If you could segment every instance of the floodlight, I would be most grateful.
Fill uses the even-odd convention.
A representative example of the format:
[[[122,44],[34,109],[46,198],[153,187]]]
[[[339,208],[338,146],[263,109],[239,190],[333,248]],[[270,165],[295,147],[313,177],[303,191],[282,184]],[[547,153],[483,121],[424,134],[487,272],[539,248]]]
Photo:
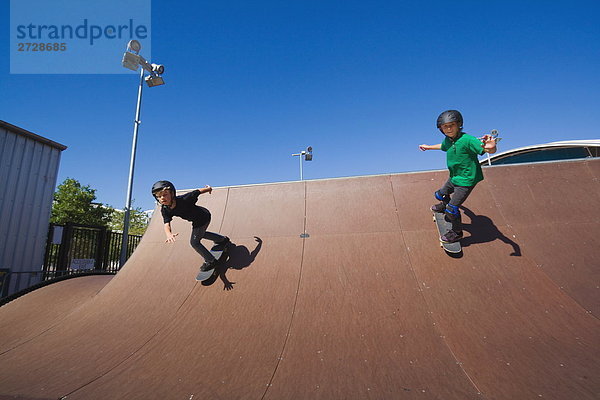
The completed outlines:
[[[125,52],[123,56],[122,62],[122,66],[131,70],[136,71],[138,67],[139,63],[140,56],[132,53],[130,52]]]
[[[140,53],[139,52],[141,49],[141,44],[139,41],[135,40],[130,40],[127,45],[127,49],[136,53]]]
[[[148,86],[151,87],[162,85],[165,83],[162,77],[155,75],[150,75],[146,77],[145,80]]]

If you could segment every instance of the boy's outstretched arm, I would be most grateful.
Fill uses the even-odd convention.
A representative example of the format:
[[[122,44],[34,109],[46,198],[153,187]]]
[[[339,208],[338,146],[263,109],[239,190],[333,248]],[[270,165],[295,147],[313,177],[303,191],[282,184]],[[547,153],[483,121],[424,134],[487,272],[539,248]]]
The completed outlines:
[[[212,187],[210,185],[206,185],[204,188],[198,189],[200,192],[200,194],[207,193],[212,194]]]
[[[170,243],[176,242],[175,241],[175,237],[179,234],[177,233],[173,234],[171,230],[171,227],[169,222],[168,222],[164,224],[164,230],[167,238],[165,242]]]
[[[423,145],[419,145],[419,149],[422,151],[431,150],[441,150],[441,144],[431,145],[421,144]]]

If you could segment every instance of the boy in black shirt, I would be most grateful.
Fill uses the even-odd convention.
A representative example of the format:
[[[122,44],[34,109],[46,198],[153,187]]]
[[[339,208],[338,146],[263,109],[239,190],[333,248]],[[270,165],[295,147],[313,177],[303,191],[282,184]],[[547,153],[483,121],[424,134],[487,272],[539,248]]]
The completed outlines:
[[[172,232],[170,223],[174,215],[192,222],[192,232],[190,240],[191,246],[203,257],[205,261],[201,268],[203,272],[214,268],[216,260],[210,252],[201,243],[201,239],[205,238],[224,248],[230,241],[228,237],[207,231],[211,218],[211,214],[206,208],[196,205],[199,195],[205,193],[212,193],[212,187],[208,186],[201,189],[197,189],[181,196],[176,196],[174,185],[168,181],[157,181],[152,188],[152,193],[155,198],[161,205],[161,213],[163,217],[165,234],[167,243],[173,243],[178,233]]]

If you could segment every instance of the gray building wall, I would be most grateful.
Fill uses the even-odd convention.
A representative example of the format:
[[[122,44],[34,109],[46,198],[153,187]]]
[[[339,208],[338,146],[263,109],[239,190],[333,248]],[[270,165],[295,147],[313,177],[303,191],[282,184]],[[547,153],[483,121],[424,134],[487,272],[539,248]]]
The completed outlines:
[[[23,271],[40,271],[43,263],[51,208],[61,154],[65,146],[0,120],[0,269],[9,269],[11,273]],[[20,274],[12,275],[8,294],[38,282],[18,279]]]

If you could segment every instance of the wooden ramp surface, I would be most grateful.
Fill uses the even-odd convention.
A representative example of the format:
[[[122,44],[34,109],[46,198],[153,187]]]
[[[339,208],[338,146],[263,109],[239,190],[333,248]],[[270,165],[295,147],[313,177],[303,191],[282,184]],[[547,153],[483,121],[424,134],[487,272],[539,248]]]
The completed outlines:
[[[46,287],[0,307],[0,399],[461,399],[596,399],[600,397],[600,295],[600,214],[592,211],[600,208],[600,160],[490,167],[484,170],[486,178],[475,190],[462,211],[466,229],[462,257],[452,258],[441,250],[429,208],[435,190],[442,185],[448,173],[439,171],[222,188],[200,197],[199,203],[213,212],[210,229],[227,235],[235,242],[227,272],[210,288],[195,281],[200,258],[189,245],[190,226],[183,220],[174,219],[173,230],[180,233],[177,243],[165,244],[161,218],[154,218],[139,247],[121,272],[99,291],[83,290],[78,306],[46,316],[39,312],[57,299],[57,288]],[[74,288],[62,294],[73,301]]]

